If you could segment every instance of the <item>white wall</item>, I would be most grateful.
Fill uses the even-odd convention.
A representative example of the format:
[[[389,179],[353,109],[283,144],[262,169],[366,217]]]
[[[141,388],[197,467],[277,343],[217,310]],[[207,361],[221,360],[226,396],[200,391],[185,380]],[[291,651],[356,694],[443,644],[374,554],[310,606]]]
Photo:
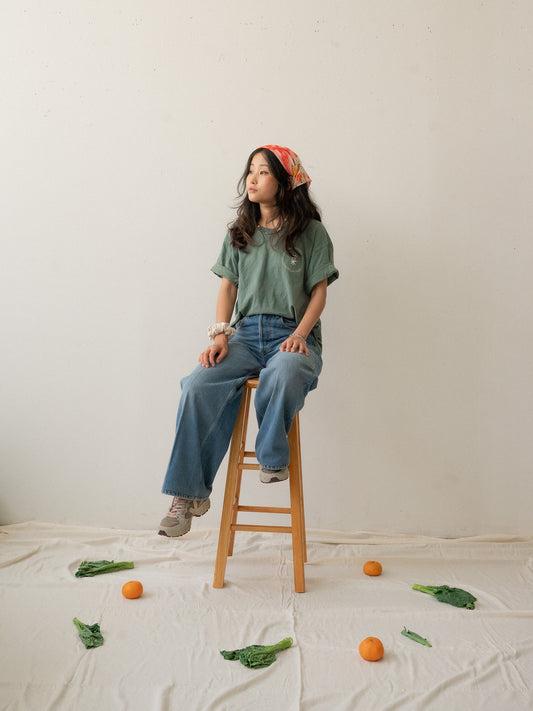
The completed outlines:
[[[331,289],[324,319],[325,365],[319,389],[309,397],[302,419],[307,523],[312,528],[397,531],[452,536],[491,532],[531,534],[533,389],[531,300],[532,226],[533,12],[528,0],[339,0],[272,0],[268,3],[179,1],[33,0],[5,5],[0,19],[1,103],[1,460],[0,522],[34,520],[153,529],[169,502],[159,493],[171,446],[180,377],[190,371],[206,342],[205,327],[213,320],[218,281],[210,272],[231,216],[236,184],[250,150],[268,141],[288,145],[301,154],[334,244],[341,278]],[[217,527],[224,476],[217,477],[212,512],[196,525]]]

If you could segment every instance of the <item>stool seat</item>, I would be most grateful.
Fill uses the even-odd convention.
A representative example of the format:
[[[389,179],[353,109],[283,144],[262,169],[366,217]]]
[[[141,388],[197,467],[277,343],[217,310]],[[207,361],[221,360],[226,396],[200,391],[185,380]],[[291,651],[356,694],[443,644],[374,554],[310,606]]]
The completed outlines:
[[[233,554],[235,531],[250,531],[292,533],[294,584],[295,592],[305,592],[304,562],[307,560],[302,478],[299,414],[295,416],[288,437],[290,452],[289,477],[290,507],[244,506],[240,504],[241,479],[243,470],[260,470],[259,462],[249,462],[244,460],[256,458],[255,451],[245,450],[249,414],[252,395],[259,382],[259,378],[251,378],[245,383],[240,407],[230,443],[228,467],[220,528],[213,587],[223,588],[227,557]],[[239,524],[237,520],[239,512],[286,514],[290,516],[290,525],[286,526]]]

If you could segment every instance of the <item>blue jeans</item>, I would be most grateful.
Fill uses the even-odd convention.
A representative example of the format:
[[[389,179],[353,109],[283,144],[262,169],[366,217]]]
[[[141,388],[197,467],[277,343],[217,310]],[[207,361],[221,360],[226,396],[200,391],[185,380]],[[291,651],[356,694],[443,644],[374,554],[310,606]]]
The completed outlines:
[[[322,359],[314,337],[310,335],[307,341],[309,355],[279,351],[280,344],[298,327],[295,321],[272,315],[257,315],[242,318],[236,325],[236,335],[229,343],[228,356],[214,367],[205,368],[200,365],[188,376],[181,381],[182,393],[178,409],[175,438],[170,460],[162,489],[163,493],[190,499],[203,499],[210,495],[214,478],[228,448],[239,409],[244,384],[248,378],[260,377],[254,398],[258,427],[255,449],[257,458],[262,467],[280,470],[289,464],[289,447],[287,438],[294,416],[303,406],[307,393],[316,388],[322,365]]]

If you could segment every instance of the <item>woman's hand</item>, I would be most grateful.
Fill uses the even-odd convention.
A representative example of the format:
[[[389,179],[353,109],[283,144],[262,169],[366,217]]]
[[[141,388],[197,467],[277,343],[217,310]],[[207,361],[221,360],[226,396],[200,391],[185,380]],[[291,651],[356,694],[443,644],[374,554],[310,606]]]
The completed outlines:
[[[199,363],[204,367],[213,367],[224,359],[228,352],[228,339],[226,335],[222,334],[218,334],[215,338],[213,344],[209,346],[201,353],[198,359]]]
[[[304,354],[304,355],[308,356],[309,352],[304,338],[295,334],[291,334],[280,346],[280,351]]]

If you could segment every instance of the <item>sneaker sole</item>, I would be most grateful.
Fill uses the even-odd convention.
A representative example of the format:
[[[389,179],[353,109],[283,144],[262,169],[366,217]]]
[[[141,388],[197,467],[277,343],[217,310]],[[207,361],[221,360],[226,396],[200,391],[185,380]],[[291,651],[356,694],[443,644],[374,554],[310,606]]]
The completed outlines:
[[[188,525],[168,527],[161,527],[158,532],[158,535],[169,537],[181,537],[190,531],[192,517],[187,520]],[[210,508],[210,501],[208,498],[196,511],[192,516],[199,517],[205,514]]]
[[[264,472],[262,469],[260,472],[260,482],[265,484],[272,483],[281,482],[287,480],[289,476],[288,468],[286,468],[280,472]]]

